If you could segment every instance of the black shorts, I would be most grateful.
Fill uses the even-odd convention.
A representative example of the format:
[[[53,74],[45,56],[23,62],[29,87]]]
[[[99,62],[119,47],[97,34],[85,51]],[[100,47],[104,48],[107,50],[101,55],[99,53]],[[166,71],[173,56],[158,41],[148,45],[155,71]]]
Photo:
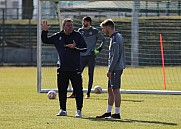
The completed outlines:
[[[121,88],[121,76],[123,72],[123,70],[116,70],[118,71],[113,71],[112,74],[112,78],[109,78],[108,83],[108,88],[111,87],[113,89],[117,89]]]

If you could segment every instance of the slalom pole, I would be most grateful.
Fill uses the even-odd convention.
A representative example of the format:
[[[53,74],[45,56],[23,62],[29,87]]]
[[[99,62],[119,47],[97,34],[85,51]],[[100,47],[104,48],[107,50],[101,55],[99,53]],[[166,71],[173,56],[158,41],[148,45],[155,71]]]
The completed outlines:
[[[164,81],[163,79],[164,83],[164,89],[166,89],[166,75],[165,68],[164,57],[164,53],[162,39],[162,34],[160,34],[160,47],[162,60],[162,67],[163,77]]]

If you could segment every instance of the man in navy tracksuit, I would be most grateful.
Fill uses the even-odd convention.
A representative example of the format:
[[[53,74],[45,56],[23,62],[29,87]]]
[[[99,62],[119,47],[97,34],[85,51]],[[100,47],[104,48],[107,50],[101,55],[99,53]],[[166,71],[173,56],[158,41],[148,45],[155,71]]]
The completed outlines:
[[[85,51],[87,50],[87,46],[84,40],[84,39],[79,32],[74,31],[73,25],[73,21],[70,19],[64,19],[62,23],[62,31],[54,34],[48,37],[48,31],[50,27],[47,22],[48,21],[43,21],[42,26],[42,36],[41,34],[42,42],[45,43],[50,44],[54,44],[59,56],[60,66],[57,71],[57,78],[58,90],[60,106],[60,112],[56,115],[59,116],[67,116],[66,106],[67,92],[68,85],[70,80],[72,84],[74,90],[76,94],[76,105],[77,109],[75,117],[82,117],[82,113],[81,112],[83,105],[83,91],[81,70],[80,57],[80,51]]]

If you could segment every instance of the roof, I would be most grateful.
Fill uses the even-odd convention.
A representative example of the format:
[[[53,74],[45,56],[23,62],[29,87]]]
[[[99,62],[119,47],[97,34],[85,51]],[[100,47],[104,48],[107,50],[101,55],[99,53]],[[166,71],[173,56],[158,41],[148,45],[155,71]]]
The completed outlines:
[[[82,4],[77,4],[73,5],[73,8],[110,8],[108,9],[113,8],[119,8],[132,9],[133,7],[134,2],[132,1],[96,1],[94,2],[90,2]],[[140,9],[151,9],[156,8],[156,9],[158,8],[158,4],[157,3],[159,2],[155,2],[151,1],[153,2],[140,1]],[[159,9],[163,9],[167,8],[167,6],[168,2],[164,1],[160,2],[159,3]],[[178,3],[176,2],[170,2],[169,7],[171,9],[177,9],[178,5]]]
[[[83,8],[124,8],[122,7],[127,8],[132,8],[132,3],[134,2],[130,1],[98,1],[94,2],[90,2],[86,4],[79,5],[75,5],[72,7]]]

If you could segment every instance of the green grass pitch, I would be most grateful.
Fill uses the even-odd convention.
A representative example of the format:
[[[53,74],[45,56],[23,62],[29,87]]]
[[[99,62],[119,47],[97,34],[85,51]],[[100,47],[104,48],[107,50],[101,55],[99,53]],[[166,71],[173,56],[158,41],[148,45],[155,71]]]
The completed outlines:
[[[107,103],[107,93],[98,94],[92,93],[91,95],[91,99],[84,99],[83,116],[82,118],[75,118],[75,99],[67,99],[67,106],[68,116],[62,117],[58,117],[54,115],[59,111],[58,99],[53,100],[49,100],[46,94],[41,93],[37,93],[36,80],[37,76],[36,75],[37,71],[35,67],[0,67],[0,129],[54,129],[52,128],[61,129],[124,129],[181,129],[181,99],[180,95],[156,95],[134,94],[122,94],[121,114],[122,120],[102,119],[95,119],[95,115],[100,115],[105,112]],[[129,78],[125,76],[127,76],[131,79],[138,71],[131,74],[131,69],[125,70],[123,77],[123,86],[125,90],[129,85],[132,89],[135,87],[130,86],[130,82],[128,83],[125,81]],[[176,87],[179,85],[179,81],[175,86],[174,90],[179,90],[181,89]],[[139,73],[144,72],[142,69],[138,69]],[[145,75],[142,82],[146,79],[146,75]],[[144,84],[148,83],[146,80]],[[105,80],[106,82],[106,74],[105,76]],[[97,73],[94,75],[98,76]],[[104,84],[105,82],[101,82]],[[169,89],[169,83],[168,86]]]

